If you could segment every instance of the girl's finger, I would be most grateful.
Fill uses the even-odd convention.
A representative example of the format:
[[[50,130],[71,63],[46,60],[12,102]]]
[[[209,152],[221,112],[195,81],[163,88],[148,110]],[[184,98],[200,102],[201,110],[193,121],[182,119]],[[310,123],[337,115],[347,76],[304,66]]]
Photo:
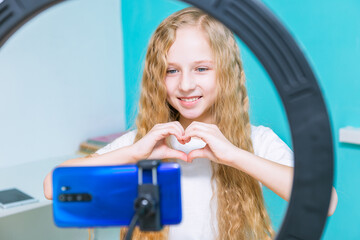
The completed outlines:
[[[182,133],[179,133],[176,129],[172,128],[163,128],[165,129],[160,129],[154,132],[156,141],[159,141],[164,139],[170,135],[174,135],[178,140],[182,140],[182,135],[179,135]]]
[[[208,142],[211,138],[211,134],[208,133],[208,132],[198,129],[194,130],[192,130],[185,133],[185,139],[191,139],[191,137],[195,137],[199,138],[205,142],[208,143]]]
[[[172,149],[169,149],[164,157],[165,158],[172,158],[179,159],[185,161],[187,161],[187,154],[181,151]]]
[[[211,151],[208,146],[207,144],[205,147],[200,149],[196,149],[192,151],[187,155],[188,159],[188,162],[192,162],[194,158],[207,158],[211,160],[215,159]]]
[[[192,159],[199,158],[205,158],[204,149],[197,149],[192,151],[188,154],[187,159],[187,161],[191,163],[194,160]]]
[[[168,158],[179,159],[185,161],[187,161],[187,154],[181,151],[166,147],[164,148],[158,149],[153,151],[148,158],[149,159],[163,159]]]
[[[168,122],[170,123],[158,124],[157,124],[153,127],[152,132],[156,132],[160,131],[162,134],[164,130],[169,131],[171,129],[172,129],[178,133],[175,135],[182,136],[184,132],[178,125],[173,122]]]
[[[178,126],[181,131],[183,134],[184,136],[185,131],[183,127],[180,123],[179,121],[174,121],[173,123],[177,126]]]
[[[189,125],[185,131],[185,135],[186,137],[187,133],[192,132],[197,130],[205,132],[212,132],[213,130],[210,126],[209,124],[205,124],[196,122],[195,124],[193,121],[193,123]]]
[[[166,128],[172,128],[177,131],[179,136],[178,139],[179,141],[184,139],[183,138],[183,137],[185,133],[185,131],[182,126],[178,121],[173,121],[175,122],[171,122],[166,125]]]
[[[187,142],[183,140],[186,140],[184,139],[185,131],[181,124],[179,123],[181,122],[175,121],[170,123],[172,124],[180,130],[181,135],[182,136],[176,139],[182,144],[184,144]]]
[[[168,128],[170,127],[175,129],[179,131],[180,135],[184,135],[185,131],[181,124],[177,121],[172,121],[174,122],[169,122],[161,125],[162,128]]]
[[[213,128],[211,127],[216,125],[201,122],[193,121],[187,128],[185,131],[188,129],[190,129],[194,127],[201,127],[205,129]]]

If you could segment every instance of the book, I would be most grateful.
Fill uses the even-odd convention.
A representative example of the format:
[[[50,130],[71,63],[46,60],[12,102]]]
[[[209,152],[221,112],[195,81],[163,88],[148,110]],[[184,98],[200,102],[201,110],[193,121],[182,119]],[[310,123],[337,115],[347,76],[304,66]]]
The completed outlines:
[[[96,137],[88,139],[87,143],[95,144],[104,145],[104,146],[113,141],[119,137],[126,133],[127,132],[119,132],[121,133],[117,133],[104,136]]]
[[[120,132],[118,133],[113,134],[102,136],[101,136],[90,138],[80,144],[78,153],[82,155],[88,155],[94,153],[99,149],[105,147],[105,146],[124,134],[127,132]]]

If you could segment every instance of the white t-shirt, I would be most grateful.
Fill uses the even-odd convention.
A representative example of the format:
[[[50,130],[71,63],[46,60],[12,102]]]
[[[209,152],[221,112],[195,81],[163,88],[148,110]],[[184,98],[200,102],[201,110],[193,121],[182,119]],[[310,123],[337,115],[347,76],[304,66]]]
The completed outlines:
[[[182,211],[183,211],[182,222],[178,225],[174,225],[170,226],[169,237],[170,240],[181,240],[185,239],[190,240],[209,239],[214,239],[217,233],[216,204],[216,194],[214,194],[214,200],[210,201],[213,195],[211,183],[212,170],[210,160],[203,158],[194,159],[192,163],[188,163],[180,160],[178,162],[181,167],[181,179]],[[293,166],[293,154],[289,147],[268,127],[260,126],[251,126],[251,137],[255,155],[288,166]],[[133,130],[120,137],[108,145],[96,152],[99,154],[103,154],[125,146],[133,144],[136,134],[136,130]],[[200,139],[196,138],[192,138],[190,142],[184,145],[180,144],[177,140],[175,136],[170,136],[170,142],[173,148],[188,153],[194,149],[203,148],[206,144]],[[215,189],[217,184],[213,183]]]

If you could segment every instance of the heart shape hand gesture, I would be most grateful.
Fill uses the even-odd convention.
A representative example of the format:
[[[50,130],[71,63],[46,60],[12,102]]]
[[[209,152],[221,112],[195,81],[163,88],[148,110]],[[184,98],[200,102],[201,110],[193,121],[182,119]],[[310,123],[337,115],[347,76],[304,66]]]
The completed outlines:
[[[216,125],[199,122],[193,122],[184,130],[182,126],[178,121],[161,124],[156,124],[143,138],[136,142],[133,146],[137,155],[136,159],[155,159],[174,158],[189,162],[196,158],[207,158],[213,161],[225,164],[229,164],[233,151],[239,148],[235,146],[224,136]],[[206,144],[205,148],[196,149],[187,154],[181,151],[173,149],[168,147],[165,141],[166,137],[171,135],[174,135],[181,144],[185,144],[189,142],[193,136],[202,139]]]

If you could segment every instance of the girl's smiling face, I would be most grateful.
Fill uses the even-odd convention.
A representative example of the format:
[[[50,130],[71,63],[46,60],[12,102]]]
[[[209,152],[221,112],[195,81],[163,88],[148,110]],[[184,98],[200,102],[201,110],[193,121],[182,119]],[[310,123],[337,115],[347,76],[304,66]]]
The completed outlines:
[[[167,92],[167,100],[171,106],[175,108],[180,114],[180,122],[186,127],[193,121],[199,121],[209,123],[213,120],[210,111],[210,107],[214,104],[216,96],[216,78],[215,63],[211,49],[207,38],[204,32],[198,27],[189,26],[181,28],[176,31],[176,38],[168,53],[167,60],[168,66],[165,81]]]

